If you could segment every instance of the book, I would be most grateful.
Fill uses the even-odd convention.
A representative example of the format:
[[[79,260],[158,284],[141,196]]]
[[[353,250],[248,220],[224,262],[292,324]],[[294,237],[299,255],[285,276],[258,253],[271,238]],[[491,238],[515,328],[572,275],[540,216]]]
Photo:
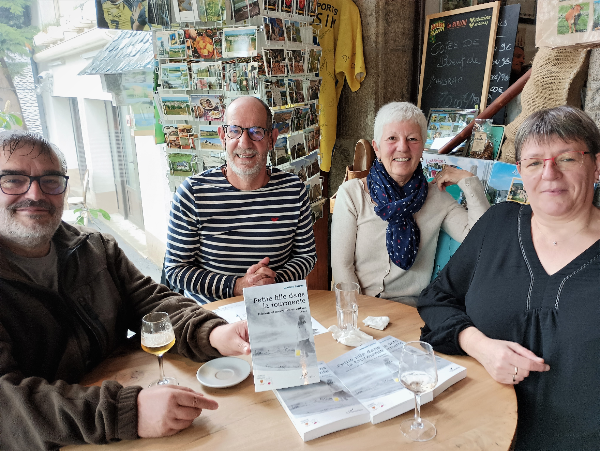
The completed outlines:
[[[319,373],[320,381],[313,384],[287,388],[273,391],[304,442],[341,430],[367,423],[371,420],[369,412],[347,389],[324,362],[319,362]]]
[[[371,424],[376,424],[390,419],[409,411],[415,407],[414,394],[402,385],[399,378],[399,361],[377,341],[372,341],[346,353],[327,364],[332,371],[348,389],[369,411]],[[421,395],[421,403],[425,404],[433,399],[432,391]]]
[[[230,304],[218,308],[212,311],[230,323],[247,320],[245,304],[243,300],[239,302]],[[311,316],[311,322],[313,331],[313,335],[318,335],[329,331],[320,323]],[[201,128],[201,134],[202,132],[202,126]]]
[[[437,396],[449,387],[459,381],[465,378],[467,374],[467,369],[462,366],[441,357],[435,354],[438,377],[438,382],[433,391],[433,398]],[[379,341],[382,346],[399,360],[402,347],[406,343],[392,336],[387,336],[377,341]]]
[[[250,287],[243,290],[247,318],[255,387],[256,392],[316,383],[320,381],[314,342],[314,338],[310,320],[310,312],[306,281],[302,280],[261,286]]]

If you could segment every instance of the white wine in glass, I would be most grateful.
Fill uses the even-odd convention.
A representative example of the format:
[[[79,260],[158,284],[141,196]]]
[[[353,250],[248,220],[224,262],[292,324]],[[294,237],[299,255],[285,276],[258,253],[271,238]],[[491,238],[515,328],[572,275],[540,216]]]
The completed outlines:
[[[142,349],[149,353],[157,356],[159,361],[160,374],[160,378],[149,385],[151,387],[157,385],[178,385],[177,379],[170,377],[166,377],[164,373],[163,364],[163,355],[175,344],[175,335],[168,314],[164,312],[154,312],[146,315],[142,318],[141,341]]]
[[[432,439],[436,434],[436,428],[431,422],[422,419],[420,415],[420,395],[434,389],[437,383],[437,367],[434,352],[431,346],[427,343],[419,341],[415,341],[405,343],[400,356],[400,366],[399,375],[401,383],[409,390],[413,392],[415,396],[415,414],[414,419],[406,420],[401,423],[401,430],[406,437],[413,441],[426,441]]]

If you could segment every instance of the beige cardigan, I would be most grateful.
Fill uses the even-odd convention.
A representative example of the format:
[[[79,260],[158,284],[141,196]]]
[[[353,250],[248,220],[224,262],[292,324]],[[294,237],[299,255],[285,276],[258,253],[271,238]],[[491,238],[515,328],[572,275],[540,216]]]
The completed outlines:
[[[331,259],[334,282],[356,282],[360,284],[362,294],[393,300],[405,296],[417,296],[429,284],[432,274],[439,232],[441,228],[457,241],[462,242],[474,224],[489,207],[481,182],[475,175],[462,180],[457,184],[465,193],[468,205],[468,211],[454,200],[450,194],[440,191],[436,185],[430,183],[427,198],[421,210],[413,215],[420,230],[420,243],[418,253],[414,264],[407,272],[391,262],[386,247],[386,230],[388,223],[377,216],[374,211],[374,204],[359,179],[354,179],[342,184],[338,191],[332,220],[331,243]]]

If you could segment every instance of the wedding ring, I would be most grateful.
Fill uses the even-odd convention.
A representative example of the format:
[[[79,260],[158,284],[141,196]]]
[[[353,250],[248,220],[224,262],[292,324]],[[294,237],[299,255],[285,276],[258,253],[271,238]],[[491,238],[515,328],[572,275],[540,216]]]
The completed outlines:
[[[515,373],[513,374],[517,375],[518,373],[518,367],[515,367]]]
[[[515,377],[515,375],[513,375],[512,378],[513,383],[516,382]]]

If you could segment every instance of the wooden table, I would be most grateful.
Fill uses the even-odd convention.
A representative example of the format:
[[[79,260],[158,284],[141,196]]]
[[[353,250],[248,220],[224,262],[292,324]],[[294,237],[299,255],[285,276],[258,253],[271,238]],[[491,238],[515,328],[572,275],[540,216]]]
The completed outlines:
[[[167,375],[176,377],[181,384],[203,393],[217,400],[220,406],[216,411],[204,411],[191,427],[171,437],[121,442],[100,447],[90,445],[66,447],[65,450],[187,450],[197,449],[214,450],[283,450],[287,451],[303,449],[350,450],[419,450],[466,449],[505,450],[509,449],[517,424],[517,404],[513,388],[494,381],[480,364],[470,357],[446,357],[468,368],[467,377],[451,387],[422,408],[422,416],[436,424],[437,436],[429,442],[419,443],[408,441],[399,430],[399,422],[412,416],[413,411],[377,425],[367,424],[341,431],[304,443],[272,392],[255,393],[252,374],[246,380],[234,387],[223,389],[213,389],[202,386],[196,379],[196,371],[202,365],[168,352],[164,364]],[[105,361],[81,382],[90,385],[100,385],[102,380],[116,380],[122,384],[146,386],[158,376],[158,366],[156,357],[137,349],[125,351]],[[360,328],[378,339],[390,334],[406,341],[418,339],[423,322],[415,309],[402,304],[367,296],[359,296],[359,326],[367,316],[390,316],[390,325],[383,331],[362,327]],[[335,294],[328,291],[309,291],[311,314],[326,327],[336,323]],[[329,332],[315,337],[317,359],[327,362],[351,349],[336,342]],[[209,304],[208,308],[213,309],[225,304],[240,301],[240,297]],[[251,361],[249,356],[241,358]]]

